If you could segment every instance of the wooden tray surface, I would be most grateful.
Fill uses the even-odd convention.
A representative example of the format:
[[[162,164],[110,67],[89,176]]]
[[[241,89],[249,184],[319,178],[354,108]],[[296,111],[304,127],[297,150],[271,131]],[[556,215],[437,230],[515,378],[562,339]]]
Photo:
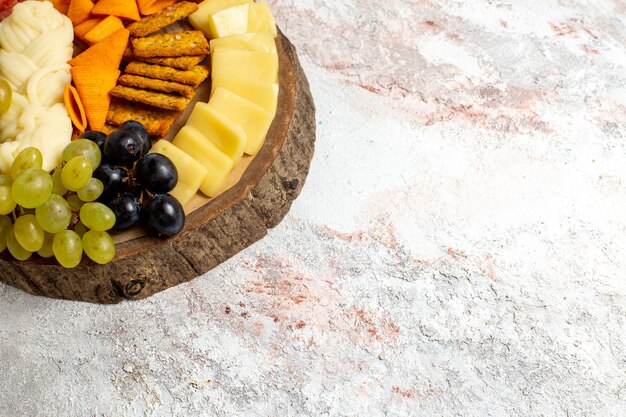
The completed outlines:
[[[315,131],[315,109],[309,87],[293,46],[281,31],[276,40],[279,58],[279,84],[278,110],[262,149],[254,158],[247,157],[231,175],[223,193],[213,199],[197,196],[187,208],[186,228],[174,237],[163,239],[145,235],[139,230],[116,237],[116,258],[109,264],[103,266],[95,264],[85,257],[80,265],[72,269],[61,268],[54,260],[35,257],[25,262],[15,261],[6,250],[0,257],[0,281],[36,295],[98,303],[117,303],[125,299],[140,299],[187,281],[205,273],[266,235],[268,229],[276,226],[284,217],[303,187],[314,151]],[[175,129],[182,127],[182,122]]]

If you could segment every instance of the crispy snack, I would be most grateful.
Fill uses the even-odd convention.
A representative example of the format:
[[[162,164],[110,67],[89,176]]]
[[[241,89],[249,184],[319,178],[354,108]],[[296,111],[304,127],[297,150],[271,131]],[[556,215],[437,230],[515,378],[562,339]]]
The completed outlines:
[[[181,96],[130,87],[118,85],[110,91],[111,96],[121,98],[130,101],[138,102],[150,105],[161,109],[168,110],[182,111],[186,108],[190,101],[189,99]]]
[[[170,5],[176,2],[176,0],[137,0],[137,4],[140,11],[142,15],[149,15],[153,14]]]
[[[91,14],[96,15],[111,15],[116,16],[122,19],[127,19],[137,21],[141,19],[137,5],[135,0],[99,0],[91,10]]]
[[[162,80],[178,82],[196,87],[209,76],[209,71],[207,67],[198,64],[189,70],[180,70],[168,67],[157,65],[153,65],[141,62],[133,61],[126,68],[126,73],[138,75]]]
[[[126,62],[130,62],[135,59],[132,49],[132,45],[131,42],[128,42],[126,47],[123,53],[123,58]]]
[[[143,18],[139,21],[129,25],[128,28],[132,36],[137,37],[142,37],[155,32],[173,23],[186,17],[198,9],[198,5],[194,3],[186,1],[181,1],[163,9],[152,15]]]
[[[90,13],[94,6],[94,3],[90,0],[71,0],[71,1],[68,7],[67,15],[75,26],[85,21],[90,17]]]
[[[56,10],[65,15],[67,15],[70,3],[70,0],[50,0]]]
[[[125,27],[122,22],[118,17],[110,15],[112,16],[108,16],[98,23],[87,32],[84,36],[84,40],[91,44],[94,44],[103,40],[112,34]]]
[[[89,125],[92,130],[100,130],[104,125],[110,102],[110,97],[109,93],[116,84],[120,72],[117,68],[103,67],[78,66],[71,68],[71,75],[83,105]]]
[[[143,58],[137,57],[136,59],[143,62],[165,66],[184,70],[188,70],[192,68],[201,62],[205,59],[207,55],[198,55],[194,56],[190,56],[170,57],[165,58],[163,57]]]
[[[73,124],[80,132],[84,132],[87,127],[87,122],[86,113],[78,92],[74,87],[69,84],[65,86],[64,93],[64,104],[69,117]]]
[[[127,29],[123,28],[117,31],[103,40],[95,44],[77,56],[67,62],[73,67],[80,66],[105,66],[117,69],[119,66],[125,49],[128,42],[129,33]]]
[[[131,74],[124,74],[118,79],[118,83],[125,86],[132,87],[154,90],[172,93],[178,93],[189,99],[193,98],[195,94],[193,87],[184,84],[168,81],[159,80]]]
[[[119,126],[128,120],[135,120],[143,124],[151,136],[160,138],[166,136],[179,114],[178,112],[159,109],[139,103],[133,103],[123,100],[117,99],[113,99],[111,103],[107,117],[107,122],[109,125],[105,125],[105,128],[110,125]]]
[[[101,132],[106,133],[104,134],[108,135],[114,131],[117,130],[118,127],[114,125],[108,123],[107,122],[101,130]]]
[[[196,55],[207,54],[209,51],[209,45],[203,33],[198,30],[173,33],[160,34],[139,38],[134,38],[132,42],[134,54],[138,57],[172,57],[184,55]]]
[[[82,40],[85,40],[85,35],[93,28],[104,19],[100,17],[94,17],[96,18],[91,18],[79,24],[74,27],[74,32],[77,37]]]

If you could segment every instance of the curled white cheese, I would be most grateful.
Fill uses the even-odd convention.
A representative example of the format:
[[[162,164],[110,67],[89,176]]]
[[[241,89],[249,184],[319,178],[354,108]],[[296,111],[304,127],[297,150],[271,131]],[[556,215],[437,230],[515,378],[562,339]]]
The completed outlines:
[[[0,23],[0,77],[6,80],[12,88],[13,97],[11,105],[7,112],[0,116],[0,172],[7,172],[18,153],[26,147],[33,146],[42,152],[44,170],[51,170],[60,162],[62,150],[71,141],[72,125],[63,104],[63,88],[71,82],[70,67],[66,62],[72,57],[73,47],[73,28],[70,19],[57,11],[50,2],[29,0],[13,6],[12,14]]]

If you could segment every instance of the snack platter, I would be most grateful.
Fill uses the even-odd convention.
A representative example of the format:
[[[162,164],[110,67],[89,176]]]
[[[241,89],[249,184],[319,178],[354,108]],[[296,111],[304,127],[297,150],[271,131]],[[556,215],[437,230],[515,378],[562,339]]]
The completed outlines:
[[[264,236],[268,230],[280,222],[303,187],[313,153],[315,136],[315,111],[308,85],[291,42],[277,29],[275,41],[278,64],[277,77],[278,89],[276,111],[263,142],[253,154],[244,154],[220,184],[219,192],[211,197],[199,191],[185,201],[184,208],[185,217],[183,230],[170,236],[151,234],[146,227],[135,227],[112,235],[115,243],[115,255],[111,262],[99,264],[84,256],[76,266],[65,268],[54,259],[34,256],[24,261],[15,260],[6,250],[0,255],[0,281],[34,294],[56,298],[102,303],[116,303],[126,299],[141,299],[203,274]],[[194,96],[180,113],[165,135],[152,138],[153,152],[159,152],[154,142],[177,141],[194,110],[195,103],[208,103],[212,95],[212,76],[196,87]],[[187,21],[172,23],[158,33],[173,33],[190,28]],[[79,42],[75,47],[74,57],[87,47]],[[211,63],[210,56],[205,62]]]

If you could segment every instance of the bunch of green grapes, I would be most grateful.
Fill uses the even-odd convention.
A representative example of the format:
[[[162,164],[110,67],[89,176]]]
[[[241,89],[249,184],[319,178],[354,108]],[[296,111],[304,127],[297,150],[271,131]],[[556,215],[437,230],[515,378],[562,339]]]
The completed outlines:
[[[80,263],[84,254],[96,263],[105,264],[111,261],[115,255],[114,243],[107,231],[114,226],[116,219],[112,210],[105,205],[96,201],[104,189],[102,182],[91,175],[101,162],[101,151],[97,144],[87,139],[79,139],[70,143],[63,152],[61,164],[50,173],[42,170],[43,159],[40,151],[33,147],[25,148],[17,155],[9,172],[0,176],[0,254],[6,250],[16,259],[22,261],[29,259],[35,253],[44,258],[54,257],[63,267],[72,268]]]

